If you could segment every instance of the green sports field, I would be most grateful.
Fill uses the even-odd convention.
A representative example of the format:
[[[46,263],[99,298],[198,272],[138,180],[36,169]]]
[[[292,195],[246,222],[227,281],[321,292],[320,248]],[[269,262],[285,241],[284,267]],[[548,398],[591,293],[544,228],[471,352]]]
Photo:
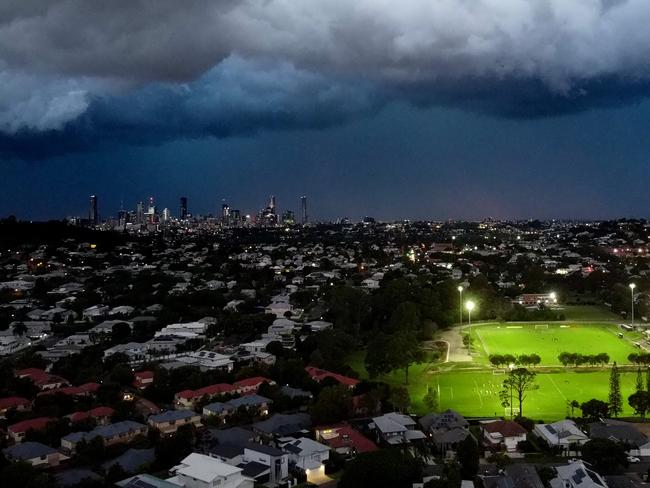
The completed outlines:
[[[529,418],[551,420],[564,418],[567,414],[567,401],[576,400],[581,403],[593,398],[607,401],[609,382],[609,371],[599,371],[595,372],[567,372],[538,374],[537,381],[539,388],[529,393],[524,405],[524,414]],[[460,410],[464,415],[473,416],[507,415],[509,412],[500,405],[499,393],[504,376],[495,375],[490,372],[458,372],[430,375],[431,380],[421,379],[425,384],[434,384],[439,393],[440,409],[452,408]],[[622,388],[625,410],[624,414],[632,415],[632,411],[627,404],[627,397],[634,392],[635,373],[623,373],[621,377]],[[420,401],[413,406],[419,410],[425,408]],[[426,386],[421,391],[426,392]]]
[[[633,341],[636,336],[631,333],[623,333],[623,338],[619,337],[620,330],[614,324],[600,324],[569,323],[555,324],[502,323],[498,324],[480,325],[473,327],[471,332],[476,355],[476,363],[489,364],[487,359],[490,354],[511,354],[516,355],[537,353],[542,359],[541,365],[559,365],[558,356],[561,352],[581,353],[587,356],[605,352],[610,355],[610,360],[623,364],[628,363],[627,356],[636,350]]]
[[[409,389],[412,412],[422,415],[429,410],[422,402],[429,386],[438,392],[439,409],[453,408],[468,416],[501,416],[509,414],[501,405],[499,394],[505,373],[490,367],[488,359],[489,354],[511,354],[516,355],[537,353],[543,360],[537,371],[537,389],[529,393],[524,405],[524,416],[549,421],[564,418],[567,414],[567,401],[576,400],[581,403],[593,398],[606,401],[608,397],[610,366],[601,368],[561,368],[557,357],[560,352],[573,352],[588,355],[604,352],[621,365],[628,364],[627,355],[638,350],[633,343],[640,339],[638,332],[622,332],[613,320],[592,321],[595,307],[590,307],[588,318],[580,318],[580,307],[573,307],[571,320],[560,323],[535,324],[531,323],[500,323],[478,324],[472,327],[473,361],[460,363],[426,363],[412,366],[409,372]],[[621,375],[624,416],[634,414],[627,403],[628,396],[634,392],[635,372],[626,372]],[[363,379],[367,377],[364,364],[365,351],[359,351],[348,358],[348,364],[360,374]],[[378,379],[393,385],[404,385],[404,371],[394,371]]]

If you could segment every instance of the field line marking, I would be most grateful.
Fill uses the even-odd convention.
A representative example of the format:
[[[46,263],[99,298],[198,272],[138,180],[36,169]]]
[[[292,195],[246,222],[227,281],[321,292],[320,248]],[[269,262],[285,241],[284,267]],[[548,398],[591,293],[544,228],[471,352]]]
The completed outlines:
[[[568,399],[563,393],[558,386],[554,380],[551,375],[553,373],[549,373],[551,374],[548,374],[548,377],[555,387],[560,394],[564,399],[566,401],[568,401]]]
[[[479,330],[477,328],[475,331],[483,348],[485,353],[489,356],[490,353],[484,342]]]
[[[480,391],[479,385],[478,384],[476,380],[474,380],[475,386],[476,387],[476,391],[478,395],[480,402],[481,407],[483,406],[482,395]]]

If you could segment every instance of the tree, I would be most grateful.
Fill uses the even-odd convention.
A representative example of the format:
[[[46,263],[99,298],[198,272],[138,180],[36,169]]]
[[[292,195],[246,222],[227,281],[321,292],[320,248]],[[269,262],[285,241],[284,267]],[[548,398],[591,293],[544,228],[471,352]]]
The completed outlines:
[[[388,325],[388,330],[392,333],[408,330],[415,331],[419,330],[421,322],[420,314],[417,305],[412,302],[403,302],[397,306],[391,315]]]
[[[13,325],[12,330],[13,335],[16,336],[22,337],[23,336],[27,333],[27,328],[26,324],[22,321],[18,321]]]
[[[567,400],[567,406],[570,410],[571,414],[571,417],[574,417],[574,413],[576,408],[580,408],[580,404],[577,400],[573,400],[571,401]]]
[[[391,354],[394,369],[403,369],[405,373],[405,384],[408,385],[408,377],[409,369],[412,364],[418,364],[424,361],[424,352],[418,339],[416,333],[412,331],[405,330],[397,333],[393,336],[393,354]]]
[[[634,409],[635,413],[639,415],[644,418],[647,411],[650,410],[650,392],[639,390],[634,393],[628,397],[628,402],[630,406]]]
[[[120,344],[128,342],[131,335],[131,328],[129,324],[125,322],[119,322],[114,324],[111,330],[111,339],[113,344]]]
[[[369,375],[372,378],[385,374],[391,371],[392,367],[392,351],[393,347],[390,341],[390,337],[382,333],[378,333],[368,344],[365,360],[365,365]]]
[[[580,406],[582,413],[582,417],[587,420],[591,422],[599,421],[601,419],[609,417],[609,405],[605,402],[600,400],[594,399],[588,401],[581,404]]]
[[[424,396],[423,401],[424,404],[429,410],[434,411],[438,409],[438,399],[437,390],[431,386],[428,386],[426,395]]]
[[[315,424],[328,424],[338,422],[348,417],[352,406],[352,402],[350,390],[345,385],[334,385],[322,389],[315,402],[311,407],[310,412],[314,420]]]
[[[650,392],[650,365],[646,370],[646,391]]]
[[[602,474],[615,474],[628,466],[627,454],[624,446],[609,439],[593,439],[582,446],[582,455],[584,460],[592,465],[596,471]]]
[[[503,383],[504,389],[509,390],[516,399],[519,405],[519,416],[523,416],[523,404],[529,391],[535,389],[537,385],[535,384],[536,373],[530,371],[525,368],[517,368],[510,371]]]
[[[383,449],[378,451],[365,453],[360,455],[348,463],[344,472],[338,484],[339,488],[411,488],[413,482],[421,481],[421,467],[417,460],[409,454],[396,449]]]
[[[643,391],[644,383],[642,373],[640,365],[638,368],[637,366],[637,371],[635,383],[635,391],[638,392]]]
[[[459,459],[461,467],[460,472],[463,479],[473,479],[478,472],[479,466],[480,452],[479,447],[474,439],[470,434],[465,439],[458,444],[457,453],[457,458]]]
[[[409,394],[407,388],[400,386],[390,387],[389,397],[389,401],[393,406],[393,407],[402,412],[408,409],[411,403]]]
[[[622,397],[620,383],[620,374],[616,362],[614,362],[610,373],[609,390],[608,402],[610,415],[611,415],[617,418],[622,411]]]

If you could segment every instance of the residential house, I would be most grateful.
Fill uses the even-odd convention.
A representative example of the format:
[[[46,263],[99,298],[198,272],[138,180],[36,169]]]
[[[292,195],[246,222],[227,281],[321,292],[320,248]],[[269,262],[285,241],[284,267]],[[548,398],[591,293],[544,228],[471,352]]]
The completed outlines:
[[[527,440],[527,431],[519,424],[511,420],[492,420],[480,422],[480,426],[482,433],[485,446],[493,450],[499,450],[503,448],[509,453],[513,453],[517,451],[517,447],[518,443]]]
[[[291,464],[303,470],[306,474],[308,482],[312,482],[325,476],[325,469],[324,462],[329,459],[330,447],[305,437],[296,439],[288,438],[278,440],[278,446],[289,455],[289,460]]]
[[[5,418],[7,412],[13,410],[21,412],[31,410],[31,402],[25,398],[21,397],[14,396],[10,397],[0,398],[0,418]]]
[[[133,384],[134,388],[140,389],[144,389],[153,384],[154,380],[154,371],[139,371],[134,373],[134,379]]]
[[[192,453],[181,461],[181,463],[170,471],[174,476],[166,481],[185,488],[253,488],[254,482],[252,479],[244,476],[242,468],[232,466],[212,457],[196,453]]]
[[[178,409],[193,409],[196,404],[199,400],[205,399],[209,400],[216,397],[226,394],[232,394],[236,393],[236,388],[232,385],[225,383],[221,383],[204,387],[197,390],[184,390],[175,394],[175,407]]]
[[[375,431],[377,438],[377,442],[382,442],[391,445],[396,445],[409,443],[415,441],[421,440],[426,438],[425,434],[416,428],[417,424],[412,418],[407,415],[395,412],[391,412],[377,417],[373,417],[371,426]]]
[[[566,465],[555,466],[556,477],[550,481],[550,488],[607,488],[608,486],[605,480],[597,473],[589,468],[581,461],[578,460]]]
[[[253,431],[259,435],[269,438],[282,437],[295,434],[310,428],[311,426],[311,416],[305,413],[287,414],[280,414],[276,413],[268,419],[252,424]]]
[[[236,389],[238,393],[243,394],[253,392],[257,392],[259,388],[262,384],[266,383],[272,386],[276,384],[275,381],[269,379],[264,377],[259,376],[241,380],[234,383],[233,385]]]
[[[444,453],[455,449],[457,445],[469,435],[469,424],[464,417],[454,410],[449,409],[439,414],[434,413],[428,414],[419,419],[419,423],[425,433],[431,436],[433,442],[438,452]]]
[[[335,380],[340,383],[350,388],[352,388],[358,384],[359,380],[332,372],[311,366],[307,366],[305,370],[311,378],[315,381],[319,383],[326,378],[330,378]]]
[[[69,452],[74,452],[77,444],[82,440],[89,441],[97,437],[101,438],[105,446],[130,442],[138,436],[146,434],[148,430],[146,425],[132,421],[124,421],[98,427],[89,432],[77,432],[66,435],[61,440],[61,447]]]
[[[47,373],[44,370],[36,368],[28,368],[22,370],[16,371],[15,376],[19,378],[28,378],[42,391],[57,389],[69,385],[68,381],[61,377]]]
[[[116,483],[116,486],[123,488],[179,488],[181,485],[164,480],[148,474],[139,474],[120,481]]]
[[[14,445],[10,447],[3,449],[2,452],[6,459],[13,462],[25,462],[31,464],[32,466],[42,468],[55,467],[59,465],[62,456],[60,452],[53,448],[38,442],[22,442],[24,443]]]
[[[241,461],[236,465],[243,470],[243,475],[252,478],[258,483],[279,484],[287,480],[288,476],[289,458],[288,454],[277,448],[263,444],[253,443],[249,443],[243,447]]]
[[[7,431],[10,437],[15,443],[19,443],[23,441],[27,432],[30,430],[38,431],[43,430],[52,419],[48,417],[40,417],[32,419],[26,420],[8,426]]]
[[[353,428],[346,422],[341,423],[328,426],[320,426],[315,428],[316,440],[326,445],[331,449],[342,455],[351,456],[366,452],[372,452],[378,450],[377,445],[358,431]]]
[[[149,416],[147,421],[149,425],[164,434],[168,434],[175,433],[179,427],[186,425],[193,425],[196,427],[201,427],[201,416],[190,410],[171,410],[158,414]]]
[[[577,425],[571,420],[568,419],[549,424],[536,424],[533,430],[534,434],[545,441],[549,446],[562,448],[566,452],[572,444],[582,445],[589,441],[589,437],[577,427]]]
[[[629,455],[645,457],[650,455],[650,442],[646,436],[631,423],[611,419],[607,419],[600,422],[593,423],[589,425],[589,435],[590,439],[608,439],[629,446]]]
[[[70,419],[71,423],[81,422],[90,419],[94,420],[99,425],[106,425],[110,423],[111,419],[115,412],[113,408],[102,406],[101,407],[97,407],[87,411],[78,411],[66,416]]]

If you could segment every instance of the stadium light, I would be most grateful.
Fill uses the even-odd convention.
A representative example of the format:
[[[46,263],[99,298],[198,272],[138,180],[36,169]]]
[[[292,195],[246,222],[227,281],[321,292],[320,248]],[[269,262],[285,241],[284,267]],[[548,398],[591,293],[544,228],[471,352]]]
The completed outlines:
[[[461,328],[462,326],[462,318],[463,320],[462,313],[462,296],[463,290],[464,290],[462,285],[459,285],[457,289],[459,293],[459,317]]]
[[[636,284],[635,283],[631,283],[630,282],[629,287],[631,291],[631,326],[634,327],[634,289],[636,288]]]
[[[471,354],[471,315],[472,311],[475,307],[475,303],[473,301],[469,300],[468,300],[465,305],[467,310],[468,310],[468,325],[469,329],[468,338],[468,354]]]
[[[551,292],[549,295],[550,298],[553,303],[557,303],[557,296],[555,292]]]

